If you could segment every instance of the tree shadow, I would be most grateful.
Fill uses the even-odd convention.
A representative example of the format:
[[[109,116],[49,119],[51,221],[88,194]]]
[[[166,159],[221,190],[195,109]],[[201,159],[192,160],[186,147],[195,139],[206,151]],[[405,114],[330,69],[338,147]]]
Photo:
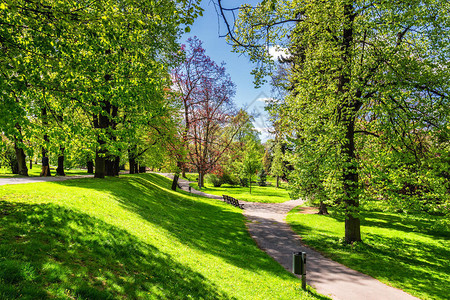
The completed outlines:
[[[371,227],[391,229],[399,231],[408,232],[412,231],[433,236],[436,238],[441,238],[448,239],[450,236],[450,232],[445,230],[436,230],[434,226],[437,218],[444,218],[442,217],[419,215],[408,215],[404,216],[400,215],[395,215],[392,213],[377,212],[369,211],[361,211],[361,225]],[[345,217],[341,214],[331,213],[329,216],[339,221],[343,222]]]
[[[433,226],[433,221],[425,218],[418,218],[410,219],[400,216],[378,212],[363,212],[362,226],[389,229],[406,233],[417,232],[419,236],[428,238],[409,238],[406,234],[400,237],[379,233],[370,233],[370,230],[363,230],[363,243],[356,243],[352,245],[347,245],[342,242],[342,236],[336,236],[336,232],[327,232],[310,227],[306,224],[293,222],[291,226],[297,232],[305,235],[304,241],[334,260],[342,263],[354,269],[379,279],[383,279],[414,293],[420,297],[435,299],[445,299],[448,294],[448,274],[450,274],[450,252],[448,238],[427,228]],[[344,227],[344,218],[340,215],[333,214],[328,216],[319,216],[323,218],[331,218],[339,221],[339,226]],[[431,238],[434,243],[429,243]]]
[[[232,299],[202,275],[174,260],[170,255],[161,252],[156,247],[142,242],[125,231],[90,216],[51,204],[33,205],[0,201],[0,299],[115,299],[119,298],[142,299],[188,299]]]
[[[94,188],[112,194],[124,208],[140,216],[146,221],[166,230],[181,243],[187,246],[218,257],[237,267],[257,273],[263,272],[269,272],[281,278],[292,279],[293,275],[285,271],[282,266],[276,263],[266,254],[259,249],[251,238],[244,225],[245,219],[240,210],[220,201],[209,199],[182,191],[174,192],[170,190],[171,181],[166,178],[156,174],[141,174],[130,176],[124,176],[113,182],[106,181],[100,186],[93,187],[87,182],[66,181],[56,183],[65,186],[75,185],[79,187]],[[130,195],[130,190],[134,191]]]

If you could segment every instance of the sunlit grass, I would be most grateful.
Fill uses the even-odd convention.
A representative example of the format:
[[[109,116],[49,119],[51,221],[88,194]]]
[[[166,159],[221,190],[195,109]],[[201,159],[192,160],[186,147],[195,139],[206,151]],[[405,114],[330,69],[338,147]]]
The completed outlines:
[[[241,210],[216,200],[170,191],[171,181],[154,174],[139,174],[103,179],[78,179],[69,181],[0,186],[0,299],[68,299],[192,299],[321,299],[316,294],[299,290],[299,281],[258,248],[246,230]]]
[[[242,187],[237,185],[235,186],[227,184],[223,184],[221,187],[215,187],[205,182],[205,186],[200,190],[206,193],[220,196],[224,195],[228,195],[237,199],[250,202],[271,203],[279,203],[287,201],[291,199],[285,183],[281,184],[280,188],[276,188],[276,183],[273,179],[268,177],[267,181],[271,184],[267,186],[260,186],[256,183],[252,183],[251,194],[249,187]],[[193,188],[198,189],[198,186],[195,182],[190,184]]]
[[[344,235],[344,225],[343,218],[334,214],[327,216],[312,214],[301,214],[295,209],[288,214],[287,221],[302,238],[303,242],[311,246],[335,260],[378,279],[383,282],[401,289],[413,295],[423,299],[448,299],[450,279],[450,249],[449,232],[439,228],[440,217],[405,215],[377,212],[362,212],[361,228],[363,243],[355,243],[351,245],[346,245],[342,242]]]

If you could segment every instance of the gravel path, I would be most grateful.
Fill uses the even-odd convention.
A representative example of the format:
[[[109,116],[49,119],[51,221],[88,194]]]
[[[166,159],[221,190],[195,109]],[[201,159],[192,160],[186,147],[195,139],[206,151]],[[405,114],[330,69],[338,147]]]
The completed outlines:
[[[76,175],[72,176],[60,176],[38,177],[18,177],[4,178],[0,178],[0,185],[15,184],[33,183],[40,182],[46,182],[63,181],[72,179],[87,178],[93,178],[93,175]]]
[[[282,203],[258,203],[239,201],[244,204],[244,214],[249,221],[247,225],[249,233],[261,249],[267,253],[283,266],[287,271],[292,272],[292,253],[301,251],[307,253],[307,284],[313,287],[320,293],[338,300],[407,300],[418,299],[398,289],[386,285],[373,278],[326,258],[319,253],[303,245],[299,236],[291,230],[290,226],[285,221],[286,214],[293,208],[302,204],[303,200],[293,200]],[[222,197],[208,194],[191,189],[192,193],[220,200]],[[182,189],[188,191],[189,187],[189,181],[180,179],[179,184]],[[165,173],[160,174],[173,179],[171,174]]]

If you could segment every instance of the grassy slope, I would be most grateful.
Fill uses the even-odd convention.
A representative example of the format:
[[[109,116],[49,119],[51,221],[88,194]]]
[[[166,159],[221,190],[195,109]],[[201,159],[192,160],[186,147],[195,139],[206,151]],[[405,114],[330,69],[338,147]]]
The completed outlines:
[[[250,195],[249,191],[249,187],[233,186],[225,184],[220,187],[214,187],[210,184],[206,183],[204,188],[201,189],[203,192],[215,195],[221,196],[225,194],[233,197],[239,200],[247,201],[251,202],[272,203],[279,203],[284,202],[290,200],[289,193],[287,189],[282,185],[277,190],[275,180],[271,179],[267,181],[272,184],[269,186],[261,187],[254,183],[252,185],[252,190]],[[198,189],[198,185],[195,183],[191,183],[191,187]]]
[[[450,248],[449,233],[442,230],[431,230],[437,222],[429,217],[410,216],[378,212],[362,212],[361,228],[363,243],[357,243],[351,246],[343,244],[344,228],[343,219],[335,215],[325,216],[314,214],[299,214],[297,208],[288,214],[287,220],[294,230],[302,236],[304,242],[335,260],[378,279],[383,282],[399,288],[422,299],[448,299],[450,280]]]
[[[241,210],[218,201],[170,191],[170,181],[153,173],[104,179],[82,179],[60,182],[0,186],[0,299],[37,299],[53,298],[62,299],[113,299],[122,297],[145,299],[316,299],[321,297],[299,290],[299,281],[286,271],[257,247],[246,231]]]

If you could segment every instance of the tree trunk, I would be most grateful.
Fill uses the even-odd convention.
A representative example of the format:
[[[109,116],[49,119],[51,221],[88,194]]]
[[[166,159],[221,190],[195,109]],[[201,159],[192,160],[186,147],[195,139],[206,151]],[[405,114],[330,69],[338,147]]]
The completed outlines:
[[[342,67],[338,87],[338,92],[343,96],[343,100],[339,108],[339,119],[345,130],[345,138],[342,142],[342,154],[345,159],[343,170],[343,179],[345,214],[345,243],[351,243],[357,241],[361,241],[359,213],[358,178],[358,171],[355,163],[356,157],[355,153],[354,134],[354,129],[356,114],[362,104],[350,96],[351,70],[352,59],[351,56],[351,50],[353,43],[353,24],[355,16],[353,2],[349,1],[344,4],[344,15],[343,40],[341,48],[342,54]]]
[[[321,215],[327,215],[329,214],[327,209],[327,205],[322,201],[321,200],[319,206],[319,210],[318,214]]]
[[[134,158],[133,157],[129,157],[129,173],[131,174],[135,174],[135,167],[136,163]]]
[[[249,193],[251,194],[252,180],[250,176],[249,181]]]
[[[110,156],[109,158],[105,160],[105,170],[106,176],[118,176],[118,163],[116,167],[117,156]],[[119,159],[120,161],[120,158]]]
[[[354,136],[354,119],[349,122],[347,126],[346,138],[343,147],[343,153],[347,159],[343,170],[344,186],[345,200],[344,198],[346,220],[345,218],[345,242],[350,243],[357,241],[361,241],[360,226],[360,221],[358,215],[359,211],[358,182],[358,171],[355,162],[356,157],[355,153]]]
[[[136,172],[136,167],[137,163],[136,162],[136,157],[137,147],[135,144],[128,149],[128,154],[129,166],[130,170],[129,173],[131,174],[135,174]]]
[[[49,138],[47,133],[45,133],[43,138],[44,140],[44,145],[43,145],[41,150],[42,152],[42,157],[48,157],[48,152],[46,147],[49,145]],[[42,118],[42,123],[45,129],[46,131],[48,127],[48,122],[47,111],[45,107],[44,106],[41,110]],[[50,165],[51,164],[49,164],[47,172],[47,176],[51,176]]]
[[[56,174],[60,176],[65,176],[64,167],[64,155],[65,147],[60,147],[60,155],[58,157],[58,166],[56,170]]]
[[[28,176],[28,170],[26,164],[26,157],[23,149],[18,147],[16,142],[15,141],[14,146],[15,152],[18,165],[18,173],[19,175]]]
[[[99,145],[96,151],[95,164],[95,171],[94,178],[104,178],[106,173],[105,166],[106,166],[105,162],[106,158],[105,156],[107,151],[105,147],[106,146],[106,142],[100,133],[97,137],[98,145]],[[102,104],[102,112],[98,116],[94,116],[94,127],[99,129],[104,132],[105,129],[109,127],[109,120],[108,116],[110,115],[111,105],[109,101],[103,99]]]
[[[202,188],[204,185],[204,175],[202,171],[199,171],[198,184],[199,188]]]
[[[276,188],[279,188],[279,182],[280,176],[277,175],[276,178]]]
[[[174,191],[176,191],[176,189],[178,185],[179,174],[177,173],[175,173],[173,179],[171,189]]]
[[[114,168],[115,176],[119,176],[120,170],[120,158],[121,157],[117,156],[115,158],[114,164]]]
[[[105,163],[104,150],[98,150],[96,151],[95,164],[95,172],[94,177],[97,178],[104,178],[105,176]]]
[[[29,163],[29,167],[30,171],[32,168],[33,162],[32,164],[32,159],[30,159]]]
[[[91,158],[90,160],[88,160],[86,164],[87,166],[87,173],[92,174],[94,173],[94,163]]]

